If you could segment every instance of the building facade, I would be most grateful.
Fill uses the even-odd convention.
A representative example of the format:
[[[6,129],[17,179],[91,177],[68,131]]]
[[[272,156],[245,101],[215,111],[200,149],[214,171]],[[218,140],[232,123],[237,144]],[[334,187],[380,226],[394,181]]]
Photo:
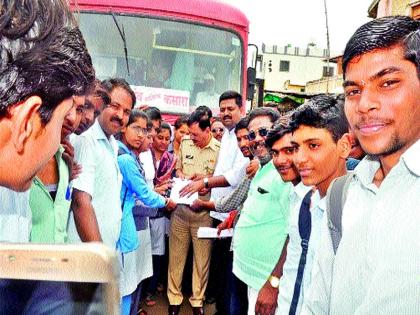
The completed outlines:
[[[420,19],[420,0],[375,0],[371,2],[371,3],[368,9],[368,13],[370,17],[374,18],[378,18],[386,16],[397,15],[405,15],[413,17],[415,19]]]
[[[257,68],[257,77],[264,79],[264,90],[279,92],[305,92],[307,82],[321,78],[332,77],[337,74],[337,65],[333,62],[327,62],[328,53],[327,49],[320,49],[312,44],[305,48],[288,46],[276,46],[278,45],[268,46],[263,44],[262,49],[262,59]]]

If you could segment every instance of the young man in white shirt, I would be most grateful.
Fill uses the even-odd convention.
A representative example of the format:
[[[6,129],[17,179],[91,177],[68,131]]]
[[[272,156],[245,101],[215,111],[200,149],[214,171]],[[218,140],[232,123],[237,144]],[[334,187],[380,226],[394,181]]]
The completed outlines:
[[[291,210],[288,229],[289,243],[284,247],[278,264],[260,292],[259,300],[257,300],[256,311],[262,314],[274,314],[275,304],[279,303],[275,314],[299,314],[301,306],[310,282],[310,276],[313,260],[319,240],[321,222],[325,208],[325,197],[328,187],[332,180],[346,173],[346,159],[350,151],[350,143],[347,122],[344,115],[343,106],[343,98],[324,95],[320,95],[312,98],[292,114],[289,140],[296,153],[292,155],[294,167],[298,170],[301,181],[299,185],[295,182],[295,201],[291,203]],[[304,252],[300,231],[300,227],[309,229],[308,242]],[[271,294],[272,299],[264,298],[264,294],[270,297],[270,291],[275,292],[275,287],[279,288],[278,301],[272,301],[276,294]],[[304,226],[301,217],[306,214],[310,220],[308,226]],[[301,210],[304,198],[308,194],[308,208]],[[302,255],[305,257],[306,263],[301,263]],[[301,264],[302,272],[299,277],[298,270]],[[315,193],[309,191],[309,187],[314,187]]]
[[[342,237],[335,255],[327,222],[324,222],[321,246],[314,266],[311,291],[303,310],[303,314],[418,314],[420,309],[420,288],[418,276],[420,272],[420,211],[420,141],[420,78],[420,22],[407,17],[397,16],[373,20],[360,27],[348,42],[343,57],[343,67],[345,95],[345,112],[351,128],[367,155],[359,164],[350,180],[341,218]]]
[[[299,174],[293,163],[293,157],[296,150],[295,146],[292,142],[292,130],[290,124],[290,115],[281,117],[267,135],[266,143],[270,150],[273,162],[284,182],[291,182],[293,185],[293,189],[290,194],[290,209],[293,209],[296,204],[300,204],[305,195],[310,188],[305,186],[301,183]],[[278,288],[279,279],[282,273],[281,269],[286,258],[286,250],[289,237],[287,237],[282,253],[279,260],[269,278],[259,291],[255,305],[250,305],[250,309],[255,309],[255,314],[273,314],[277,306]]]

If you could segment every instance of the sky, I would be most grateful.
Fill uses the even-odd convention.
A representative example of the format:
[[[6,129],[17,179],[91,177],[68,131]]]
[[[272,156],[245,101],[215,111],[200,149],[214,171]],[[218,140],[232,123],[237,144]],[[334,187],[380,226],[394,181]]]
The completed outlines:
[[[245,13],[250,22],[250,27],[249,42],[256,44],[261,47],[261,43],[283,46],[289,44],[293,46],[306,47],[308,43],[315,42],[319,48],[327,48],[324,4],[324,0],[220,0],[235,6]],[[372,0],[326,0],[327,4],[330,44],[332,55],[337,55],[342,53],[348,40],[358,27],[370,20],[367,16],[367,10]]]

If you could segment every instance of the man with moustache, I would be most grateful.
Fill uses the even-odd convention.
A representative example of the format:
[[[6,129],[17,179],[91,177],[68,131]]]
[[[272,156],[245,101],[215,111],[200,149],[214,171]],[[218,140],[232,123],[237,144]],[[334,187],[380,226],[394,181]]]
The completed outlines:
[[[214,174],[211,177],[199,179],[189,185],[182,190],[180,194],[191,194],[204,188],[211,189],[211,199],[215,200],[219,199],[233,191],[239,184],[245,175],[246,167],[249,163],[249,159],[245,158],[238,147],[235,132],[235,126],[241,118],[242,97],[237,91],[226,91],[220,95],[219,99],[220,119],[226,129],[222,137],[220,151]],[[230,263],[228,260],[230,247],[230,239],[215,240],[212,252],[210,276],[207,294],[216,299],[216,307],[219,314],[227,314],[229,307],[225,301],[229,298],[229,290],[227,290],[227,277],[221,277],[220,275],[227,274]],[[215,227],[227,218],[228,214],[211,211],[210,216],[214,218],[214,225]]]
[[[271,160],[263,166],[256,174],[251,182],[247,198],[244,204],[238,221],[235,227],[233,242],[234,257],[233,262],[233,274],[248,286],[248,299],[249,303],[248,314],[254,313],[258,292],[269,277],[280,256],[278,248],[282,248],[286,239],[289,210],[289,196],[292,185],[284,182],[280,176],[274,164]],[[259,108],[254,110],[249,114],[248,137],[253,154],[263,160],[265,155],[269,161],[271,158],[265,142],[268,132],[279,117],[277,112],[269,108]]]
[[[194,211],[187,205],[178,205],[172,215],[169,236],[169,252],[168,285],[167,293],[170,304],[167,314],[178,315],[183,301],[183,295],[181,289],[183,272],[190,242],[193,246],[193,260],[192,295],[189,300],[193,308],[193,315],[203,315],[203,302],[208,279],[208,274],[210,262],[211,240],[197,238],[197,229],[202,226],[211,227],[213,221],[208,212],[204,211]],[[189,117],[188,124],[190,136],[183,139],[181,143],[179,156],[176,166],[176,175],[180,178],[203,177],[212,175],[217,162],[220,144],[212,135],[210,128],[210,120],[205,112],[196,109]],[[209,200],[209,194],[200,194],[200,199]]]
[[[115,250],[120,231],[122,214],[120,197],[121,183],[122,179],[117,160],[118,147],[114,135],[121,131],[126,125],[135,102],[135,94],[124,79],[110,79],[102,82],[110,96],[111,100],[110,104],[104,108],[91,128],[81,135],[75,146],[75,159],[82,167],[82,172],[73,182],[73,195],[71,207],[73,214],[70,218],[69,229],[68,233],[70,242],[86,242],[99,241]]]
[[[351,128],[367,156],[358,164],[353,175],[348,177],[346,198],[341,194],[342,210],[340,221],[342,236],[333,243],[331,221],[324,221],[320,246],[314,266],[312,285],[303,314],[418,314],[420,309],[419,263],[420,259],[420,170],[419,166],[420,152],[420,22],[404,16],[390,16],[371,21],[361,26],[347,43],[343,58],[343,67],[345,98],[345,113]],[[330,208],[331,213],[337,213],[337,208]],[[339,243],[335,251],[333,245]]]

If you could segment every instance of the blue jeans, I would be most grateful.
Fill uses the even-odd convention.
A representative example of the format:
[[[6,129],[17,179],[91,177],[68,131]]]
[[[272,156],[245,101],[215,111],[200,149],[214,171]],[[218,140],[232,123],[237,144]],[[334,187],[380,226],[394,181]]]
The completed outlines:
[[[235,276],[232,271],[231,278],[231,290],[230,311],[230,315],[242,315],[247,314],[248,310],[248,298],[247,285]]]

